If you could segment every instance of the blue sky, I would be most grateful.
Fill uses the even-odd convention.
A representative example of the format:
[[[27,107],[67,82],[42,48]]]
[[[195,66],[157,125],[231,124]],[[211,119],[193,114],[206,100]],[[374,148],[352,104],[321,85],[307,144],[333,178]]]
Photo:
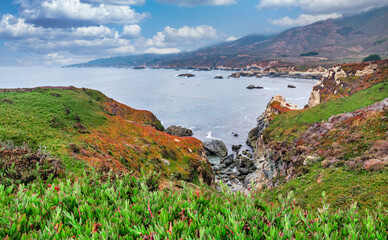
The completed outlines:
[[[152,53],[162,54],[189,51],[205,46],[226,41],[231,41],[250,34],[263,34],[268,35],[277,33],[289,28],[306,25],[319,20],[340,17],[347,14],[352,14],[388,4],[388,0],[1,0],[0,5],[0,65],[44,65],[55,66],[87,61],[97,58],[135,54]]]

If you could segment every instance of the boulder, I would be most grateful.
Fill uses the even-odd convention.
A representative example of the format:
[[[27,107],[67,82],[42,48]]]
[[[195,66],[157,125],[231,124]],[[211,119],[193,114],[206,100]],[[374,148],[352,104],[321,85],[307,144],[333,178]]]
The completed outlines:
[[[208,155],[216,155],[222,157],[226,157],[228,153],[226,146],[223,142],[217,139],[211,139],[213,140],[205,141],[204,143],[204,147]]]
[[[227,156],[221,160],[221,163],[227,165],[225,166],[229,166],[234,163],[234,156],[235,155],[231,154]]]
[[[240,144],[238,145],[232,145],[232,151],[238,152],[241,148],[243,146]]]
[[[169,126],[165,131],[167,134],[177,136],[179,137],[192,136],[193,134],[192,130],[179,126]]]
[[[286,87],[291,88],[296,88],[296,86],[290,84]]]
[[[213,78],[218,79],[223,79],[223,76],[216,76]]]

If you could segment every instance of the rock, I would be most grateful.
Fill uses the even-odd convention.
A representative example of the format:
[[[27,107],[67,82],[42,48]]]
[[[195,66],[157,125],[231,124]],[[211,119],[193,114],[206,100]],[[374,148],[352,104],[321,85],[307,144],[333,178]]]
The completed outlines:
[[[286,87],[291,88],[296,88],[296,86],[290,84]]]
[[[166,159],[162,158],[161,160],[165,165],[169,166],[170,164],[170,162]]]
[[[303,163],[305,165],[310,165],[314,163],[319,161],[320,159],[320,157],[316,155],[310,155],[306,157]]]
[[[208,154],[209,155],[216,155],[222,157],[226,157],[228,153],[227,149],[224,143],[221,141],[217,139],[211,139],[213,140],[205,141],[204,143],[204,147]]]
[[[167,134],[177,136],[179,137],[192,136],[193,134],[192,130],[179,126],[169,126],[165,131]]]
[[[235,155],[231,154],[221,160],[221,163],[227,165],[225,166],[229,166],[234,163],[234,156]]]
[[[240,73],[238,72],[234,72],[236,73],[233,73],[228,77],[233,78],[240,78]]]
[[[241,148],[243,146],[240,144],[238,145],[232,145],[232,151],[238,152]]]
[[[251,85],[249,85],[245,88],[250,89],[263,89],[263,87],[259,86]]]
[[[239,172],[243,175],[245,175],[249,174],[249,170],[244,168],[239,168]]]
[[[262,133],[269,125],[270,119],[274,116],[272,115],[277,115],[287,111],[294,110],[298,109],[296,105],[292,104],[286,102],[285,98],[280,95],[275,95],[270,101],[267,105],[265,112],[260,115],[257,119],[257,126],[250,131],[248,135],[248,138],[246,142],[249,146],[255,149],[257,140],[258,140]]]
[[[188,78],[196,76],[194,74],[186,73],[184,74],[179,74],[178,77],[187,77]]]
[[[213,78],[218,79],[223,79],[223,76],[216,76]]]
[[[320,93],[317,91],[313,89],[310,95],[308,104],[306,105],[310,108],[311,107],[313,107],[320,104]]]

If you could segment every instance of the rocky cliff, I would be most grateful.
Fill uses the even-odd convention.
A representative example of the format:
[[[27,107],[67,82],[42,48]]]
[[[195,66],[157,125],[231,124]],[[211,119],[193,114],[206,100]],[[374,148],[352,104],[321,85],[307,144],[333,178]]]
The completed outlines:
[[[296,110],[280,96],[274,97],[268,105],[265,111],[258,119],[258,125],[250,132],[248,140],[254,150],[253,161],[257,170],[246,177],[245,185],[249,188],[263,189],[280,186],[296,178],[302,178],[312,171],[323,171],[328,168],[334,171],[346,170],[350,174],[357,175],[359,171],[380,172],[387,180],[388,152],[388,126],[387,122],[388,108],[388,75],[387,71],[388,61],[339,65],[329,69],[328,74],[313,88],[308,109]],[[315,181],[319,184],[323,183],[322,176],[316,175]],[[311,186],[304,191],[313,191]]]

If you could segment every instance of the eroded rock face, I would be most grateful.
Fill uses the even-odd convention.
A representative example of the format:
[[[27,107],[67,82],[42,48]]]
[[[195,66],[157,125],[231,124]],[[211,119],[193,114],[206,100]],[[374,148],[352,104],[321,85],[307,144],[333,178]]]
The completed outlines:
[[[194,135],[193,134],[192,130],[179,126],[170,126],[164,131],[168,134],[180,137],[190,136]]]
[[[338,65],[331,68],[326,72],[318,83],[314,87],[309,100],[308,107],[312,107],[324,102],[350,95],[367,88],[379,82],[384,81],[384,76],[387,76],[388,72],[388,60],[384,60],[382,61],[370,62]]]
[[[213,140],[205,141],[204,143],[204,147],[208,155],[216,155],[220,157],[224,157],[227,156],[228,152],[228,151],[225,144],[220,140],[216,139],[211,139]]]
[[[257,119],[257,126],[250,131],[248,135],[247,144],[253,148],[254,149],[255,149],[257,140],[268,126],[270,121],[274,116],[275,115],[292,110],[298,109],[296,105],[289,103],[287,103],[285,98],[284,97],[280,95],[275,95],[270,101],[267,105],[267,106],[263,114],[260,115]]]

